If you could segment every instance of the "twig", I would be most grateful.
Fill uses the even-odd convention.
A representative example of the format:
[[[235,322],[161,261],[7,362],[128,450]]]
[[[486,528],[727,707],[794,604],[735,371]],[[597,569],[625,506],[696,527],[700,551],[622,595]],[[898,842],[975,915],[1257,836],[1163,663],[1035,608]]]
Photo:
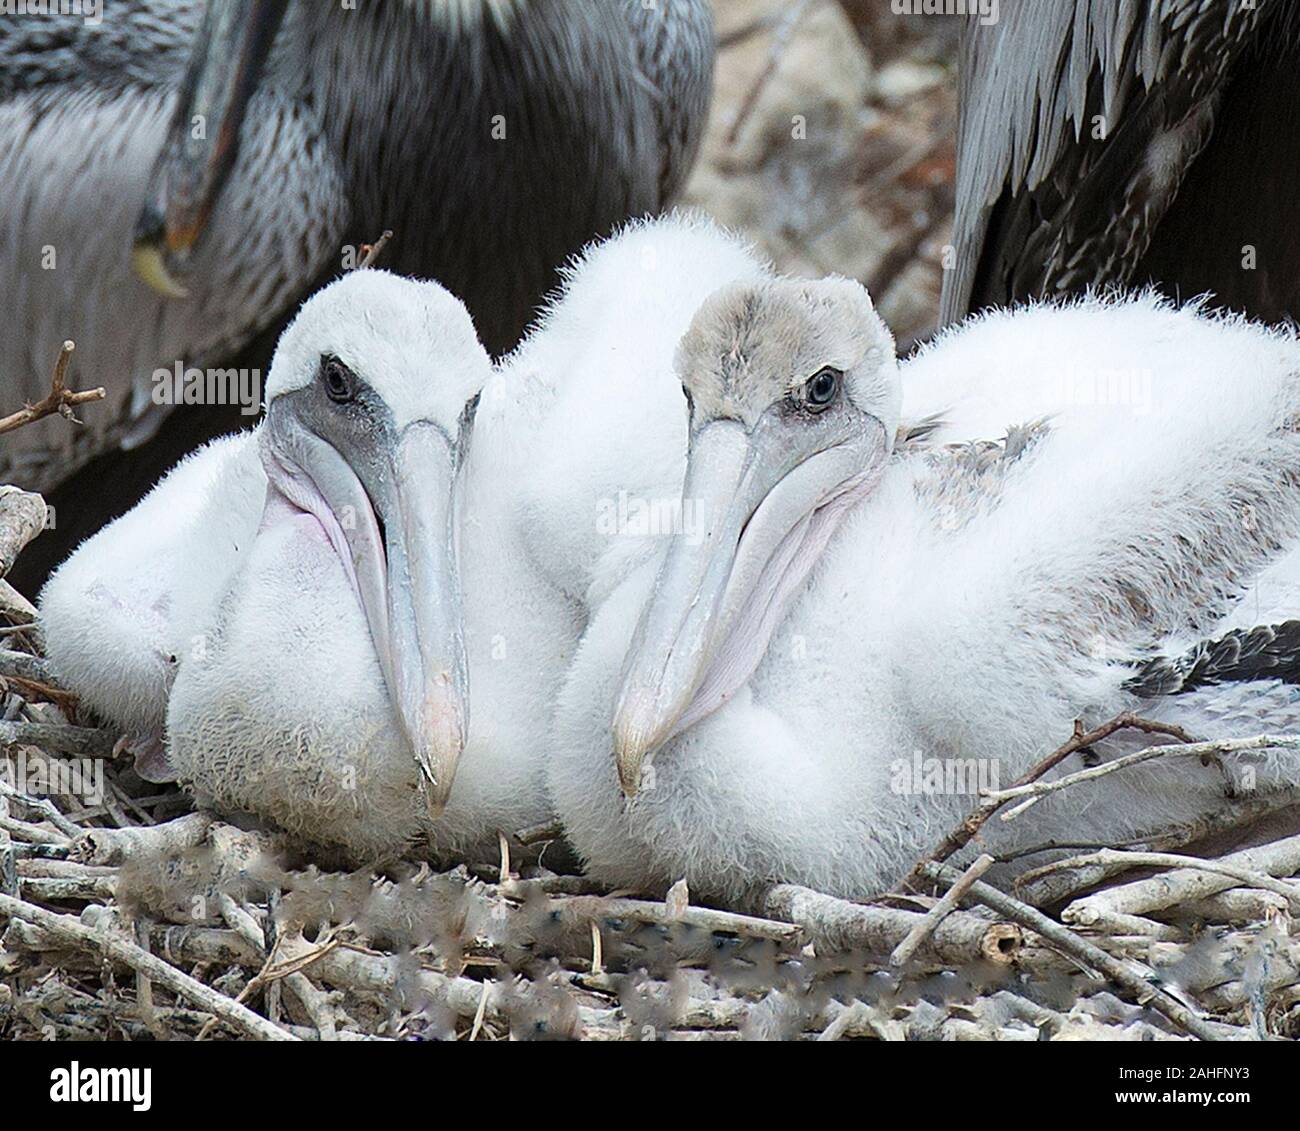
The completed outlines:
[[[820,950],[829,953],[861,950],[887,956],[908,936],[923,916],[915,912],[857,904],[793,885],[779,885],[767,891],[762,904],[767,914],[796,923],[806,930]],[[1020,931],[1013,924],[992,922],[965,912],[953,912],[940,921],[924,944],[925,951],[941,961],[960,965],[983,959],[1005,965],[1014,961],[1022,941]]]
[[[13,817],[0,815],[0,828],[8,832],[13,838],[29,844],[50,845],[67,845],[67,838],[60,833],[52,832],[34,825],[20,821]]]
[[[1071,867],[1096,862],[1104,867],[1114,865],[1121,869],[1144,867],[1190,869],[1205,871],[1232,878],[1247,887],[1269,891],[1286,899],[1293,912],[1300,912],[1300,885],[1286,883],[1257,870],[1237,866],[1227,862],[1179,854],[1102,849],[1091,856],[1050,864],[1039,870],[1042,874],[1060,867]]]
[[[1105,890],[1073,901],[1062,914],[1063,920],[1087,926],[1102,914],[1120,914],[1141,915],[1218,893],[1238,885],[1240,881],[1218,872],[1198,869],[1180,869]],[[1235,853],[1206,863],[1276,875],[1291,875],[1300,869],[1300,835]]]
[[[51,684],[51,678],[46,661],[28,653],[0,649],[0,677],[15,677],[29,683],[40,684]]]
[[[1258,921],[1265,921],[1278,912],[1286,910],[1289,902],[1286,898],[1269,891],[1246,888],[1231,888],[1220,893],[1166,910],[1198,921],[1210,923],[1246,923]]]
[[[1259,796],[1223,800],[1216,809],[1191,822],[1119,845],[1091,844],[1039,845],[1038,852],[1059,849],[1091,854],[1110,846],[1134,851],[1173,852],[1211,837],[1239,830],[1300,802],[1300,789],[1273,791]],[[1017,896],[1030,905],[1040,907],[1058,903],[1102,882],[1123,869],[1113,864],[1102,866],[1094,859],[1086,865],[1078,864],[1071,868],[1054,867],[1046,871],[1040,867],[1021,874],[1014,882]],[[1077,854],[1076,861],[1088,858]]]
[[[108,731],[65,724],[25,722],[0,722],[0,748],[18,745],[29,745],[53,752],[70,754],[93,758],[111,758],[116,740],[115,736]]]
[[[1300,736],[1259,735],[1247,738],[1188,743],[1184,745],[1159,745],[1146,748],[1047,782],[1040,781],[1016,785],[1004,790],[987,792],[985,796],[988,803],[1000,806],[1021,798],[1036,800],[1085,781],[1093,781],[1136,765],[1159,758],[1180,757],[1211,757],[1267,749],[1300,749]],[[1001,819],[1009,820],[1023,812],[1025,806],[1021,805],[1003,815]]]
[[[292,1035],[248,1009],[121,937],[85,926],[72,916],[55,913],[20,899],[0,894],[0,914],[33,924],[57,940],[89,951],[101,951],[111,959],[143,975],[212,1014],[245,1036],[260,1040],[297,1040]]]
[[[0,894],[15,896],[19,895],[19,882],[17,874],[17,860],[10,833],[5,828],[0,828]],[[0,809],[0,816],[5,815]]]
[[[317,1030],[320,1041],[333,1041],[338,1039],[338,1025],[335,1008],[331,1000],[331,994],[319,989],[301,972],[293,972],[284,976],[284,983],[300,1002]]]
[[[0,434],[6,433],[56,413],[73,423],[79,423],[72,411],[72,407],[106,398],[106,390],[102,387],[80,392],[74,392],[67,389],[65,385],[67,371],[71,355],[75,347],[71,340],[63,342],[55,367],[49,394],[41,400],[0,419]]]
[[[361,245],[362,257],[358,264],[357,269],[366,269],[372,267],[382,253],[393,236],[393,231],[385,230],[379,238],[372,244],[365,244]]]
[[[30,814],[35,813],[52,825],[68,838],[75,838],[81,835],[83,830],[63,815],[48,798],[38,798],[32,797],[15,789],[0,778],[0,795],[22,807]]]
[[[713,933],[726,933],[787,943],[797,943],[802,937],[801,927],[793,923],[701,907],[688,907],[682,910],[663,903],[631,899],[579,896],[557,898],[556,906],[577,917],[598,921],[628,919],[637,922],[660,925],[679,923]]]
[[[76,859],[89,864],[110,865],[119,864],[128,858],[149,855],[163,856],[181,853],[205,843],[214,820],[205,814],[193,812],[161,825],[139,828],[115,829],[83,829],[73,845],[73,851]]]
[[[1032,784],[1069,756],[1109,737],[1121,730],[1133,729],[1148,733],[1164,734],[1186,743],[1193,741],[1190,735],[1180,727],[1140,717],[1131,712],[1124,712],[1094,729],[1085,731],[1081,720],[1076,720],[1071,738],[1017,779],[1012,788]],[[1005,802],[999,800],[986,799],[940,842],[938,846],[918,862],[895,890],[916,886],[926,863],[944,861],[964,847],[977,835],[982,827]]]
[[[19,554],[45,527],[48,511],[45,503],[40,495],[9,486],[0,486],[0,579],[8,574]]]
[[[1176,1025],[1201,1040],[1216,1041],[1241,1035],[1230,1027],[1204,1021],[1170,994],[1101,949],[1045,915],[978,879],[970,887],[970,894],[998,914],[1036,933],[1054,947],[1126,989],[1141,1003],[1150,1005]],[[950,866],[927,862],[921,866],[924,877],[948,885],[955,884],[962,874]]]
[[[35,631],[37,611],[33,604],[6,581],[0,580],[0,615],[24,627],[25,635]]]
[[[929,911],[925,913],[890,955],[890,964],[895,967],[901,967],[908,961],[918,948],[950,913],[955,910],[972,883],[981,877],[994,862],[991,856],[985,854],[978,857],[966,870],[961,877]]]
[[[517,831],[514,838],[521,846],[528,847],[538,843],[555,840],[562,836],[564,831],[563,826],[559,821],[551,821],[533,826]]]

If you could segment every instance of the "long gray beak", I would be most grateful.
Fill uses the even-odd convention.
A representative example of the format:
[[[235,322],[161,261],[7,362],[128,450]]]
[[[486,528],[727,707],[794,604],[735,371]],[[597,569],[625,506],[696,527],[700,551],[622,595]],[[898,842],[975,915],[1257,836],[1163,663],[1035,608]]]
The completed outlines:
[[[184,277],[237,156],[244,117],[287,6],[287,0],[209,0],[167,136],[153,170],[150,193],[137,220],[133,261],[140,278],[165,297],[186,297]]]
[[[343,562],[363,608],[390,697],[415,758],[430,815],[437,817],[447,802],[468,730],[468,684],[455,536],[453,488],[457,461],[450,441],[435,427],[422,421],[407,426],[398,439],[373,501],[351,466],[334,447],[311,432],[288,429],[269,415],[267,420],[277,431],[275,444],[263,446],[264,461],[274,486],[300,508],[317,516]]]
[[[682,514],[695,513],[700,529],[676,531],[629,650],[613,723],[614,750],[623,791],[630,797],[638,793],[645,759],[663,744],[718,709],[747,682],[761,662],[769,641],[843,516],[876,481],[887,451],[882,429],[869,429],[859,441],[838,445],[796,462],[789,455],[789,436],[773,417],[765,417],[750,434],[736,421],[719,420],[705,424],[692,439],[683,498]]]

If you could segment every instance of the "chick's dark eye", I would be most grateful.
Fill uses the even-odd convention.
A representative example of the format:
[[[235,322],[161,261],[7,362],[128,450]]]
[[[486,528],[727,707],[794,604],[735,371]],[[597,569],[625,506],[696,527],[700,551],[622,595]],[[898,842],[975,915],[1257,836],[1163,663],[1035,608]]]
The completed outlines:
[[[356,391],[354,374],[344,363],[336,357],[327,356],[321,358],[320,371],[320,379],[330,399],[337,403],[348,403],[355,399]]]
[[[826,366],[808,380],[805,386],[806,404],[815,411],[820,411],[833,403],[840,389],[842,374],[839,370]]]

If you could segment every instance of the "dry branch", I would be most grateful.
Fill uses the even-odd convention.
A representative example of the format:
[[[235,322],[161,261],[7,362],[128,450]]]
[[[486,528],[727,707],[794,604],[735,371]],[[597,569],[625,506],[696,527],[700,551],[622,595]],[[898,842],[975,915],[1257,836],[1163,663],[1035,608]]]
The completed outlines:
[[[934,906],[922,916],[920,920],[890,955],[890,964],[895,967],[904,966],[923,942],[932,935],[942,921],[955,910],[972,883],[979,878],[993,863],[993,858],[985,853],[977,858]]]
[[[132,855],[156,854],[160,856],[179,853],[203,843],[214,822],[212,818],[203,813],[193,813],[164,824],[139,828],[105,829],[85,829],[73,845],[74,857],[85,864],[106,865],[118,864]]]
[[[1229,1027],[1204,1020],[1162,988],[1155,986],[1139,973],[1093,944],[1034,909],[981,881],[975,881],[970,887],[970,894],[992,910],[1042,937],[1046,942],[1134,994],[1139,1002],[1148,1004],[1191,1035],[1203,1040],[1233,1039],[1242,1036]],[[929,863],[923,867],[927,878],[949,885],[961,880],[961,873],[948,866]]]
[[[1177,870],[1102,891],[1074,901],[1061,913],[1064,921],[1088,926],[1102,916],[1120,914],[1143,915],[1209,896],[1239,885],[1241,881],[1223,873],[1198,868]],[[1292,875],[1300,870],[1300,835],[1255,848],[1247,849],[1206,863],[1275,877]]]
[[[688,907],[679,911],[663,903],[621,898],[579,896],[558,899],[556,905],[576,917],[593,921],[627,919],[642,923],[663,925],[678,923],[714,933],[727,933],[785,943],[798,943],[802,934],[800,927],[789,920],[783,921],[700,907]]]
[[[863,951],[888,957],[925,917],[920,914],[898,909],[856,904],[793,885],[779,885],[769,890],[762,903],[765,914],[800,925],[823,952]],[[963,912],[953,912],[938,923],[930,937],[919,948],[921,955],[956,965],[985,960],[1001,964],[1014,962],[1021,940],[1021,933],[1013,924],[992,922]]]
[[[1300,749],[1300,736],[1261,735],[1253,737],[1202,742],[1189,742],[1183,745],[1159,745],[1146,748],[1050,781],[1038,781],[1017,785],[1001,791],[990,791],[986,796],[987,803],[999,806],[1018,799],[1035,800],[1084,782],[1090,782],[1155,759],[1197,757],[1204,759],[1268,749]],[[1003,816],[1004,821],[1017,815],[1025,809],[1022,804]]]
[[[0,579],[7,575],[21,551],[44,529],[47,518],[47,510],[44,500],[37,494],[23,491],[13,486],[0,486]]]
[[[79,423],[71,410],[76,406],[105,398],[106,390],[102,387],[80,392],[68,390],[65,383],[70,358],[75,346],[72,341],[64,341],[54,369],[50,392],[41,400],[0,419],[0,435],[57,413],[72,423]]]
[[[1018,779],[1011,788],[1023,787],[1035,782],[1068,757],[1108,738],[1121,730],[1132,729],[1146,733],[1166,735],[1186,744],[1193,739],[1181,727],[1140,717],[1131,712],[1125,712],[1091,730],[1085,730],[1081,721],[1076,720],[1072,737]],[[969,843],[1006,801],[995,798],[986,798],[926,856],[915,865],[895,891],[918,886],[928,862],[942,863]]]
[[[212,1014],[245,1036],[261,1040],[295,1040],[291,1034],[144,950],[138,945],[112,933],[85,926],[72,916],[54,913],[24,900],[0,894],[0,914],[32,924],[54,939],[79,949],[99,952],[145,976]]]
[[[393,231],[386,229],[373,244],[362,244],[361,249],[362,255],[357,267],[358,271],[372,267],[393,237]]]
[[[0,722],[0,748],[22,745],[38,747],[47,751],[93,758],[112,758],[116,737],[108,731],[65,724],[26,722]]]

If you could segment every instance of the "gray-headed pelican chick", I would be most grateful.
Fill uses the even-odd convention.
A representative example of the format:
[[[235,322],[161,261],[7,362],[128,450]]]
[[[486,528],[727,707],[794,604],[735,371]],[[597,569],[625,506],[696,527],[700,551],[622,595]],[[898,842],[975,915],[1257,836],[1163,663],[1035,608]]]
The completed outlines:
[[[1017,429],[997,460],[981,445],[891,453],[901,383],[890,334],[857,284],[835,280],[729,287],[706,302],[680,346],[679,369],[692,409],[685,495],[712,517],[702,538],[673,537],[662,564],[646,566],[604,602],[575,658],[557,712],[548,782],[570,838],[600,881],[651,890],[685,877],[701,895],[738,901],[772,881],[797,882],[853,898],[888,888],[974,806],[978,787],[1009,783],[1070,735],[1075,718],[1102,721],[1132,707],[1212,738],[1300,725],[1300,484],[1300,349],[1294,336],[1144,299],[998,314],[945,337],[925,362],[955,375],[977,370],[995,391],[998,354],[1021,332],[1019,364],[1054,377],[1063,365],[1102,372],[1120,360],[1145,377],[1143,403],[1090,404]],[[1101,841],[1201,815],[1223,798],[1220,771],[1180,760],[1152,764],[1050,797],[1008,827],[985,830],[991,845],[1035,844],[1054,834]],[[1297,766],[1274,755],[1254,767],[1257,788],[1295,783]],[[945,766],[990,771],[964,788],[943,788]],[[931,763],[940,766],[940,789],[928,788]]]

